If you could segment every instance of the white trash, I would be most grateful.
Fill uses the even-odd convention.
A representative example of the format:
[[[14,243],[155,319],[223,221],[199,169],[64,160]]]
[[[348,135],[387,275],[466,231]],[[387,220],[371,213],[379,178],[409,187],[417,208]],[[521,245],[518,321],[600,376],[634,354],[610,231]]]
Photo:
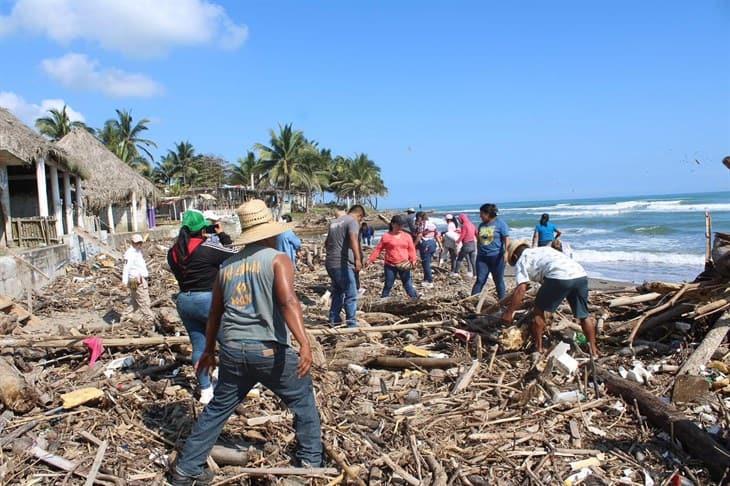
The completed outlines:
[[[553,395],[552,400],[555,403],[575,403],[583,399],[583,397],[578,390],[572,390],[574,391],[569,391],[557,393]]]
[[[554,358],[567,375],[573,375],[578,370],[578,362],[573,357],[568,354],[570,347],[569,343],[561,342],[550,353],[547,358]]]
[[[107,378],[111,378],[115,373],[116,371],[130,367],[134,364],[134,358],[131,356],[127,356],[125,357],[116,359],[107,364],[104,374]]]

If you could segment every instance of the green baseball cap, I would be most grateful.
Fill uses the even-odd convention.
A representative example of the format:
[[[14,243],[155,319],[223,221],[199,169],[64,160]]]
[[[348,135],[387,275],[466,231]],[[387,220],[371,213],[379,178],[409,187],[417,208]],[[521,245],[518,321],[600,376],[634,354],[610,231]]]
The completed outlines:
[[[211,223],[204,217],[202,212],[195,210],[187,210],[183,215],[182,222],[182,226],[187,227],[190,231],[194,233],[200,231],[207,226],[209,226]]]

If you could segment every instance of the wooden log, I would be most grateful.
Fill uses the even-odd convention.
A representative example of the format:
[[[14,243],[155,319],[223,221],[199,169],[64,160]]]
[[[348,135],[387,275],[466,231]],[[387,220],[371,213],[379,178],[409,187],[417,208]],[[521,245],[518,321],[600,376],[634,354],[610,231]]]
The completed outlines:
[[[401,369],[421,368],[426,369],[446,369],[458,366],[459,361],[454,359],[430,358],[421,358],[417,357],[409,358],[403,358],[387,356],[381,356],[370,360],[366,364],[367,367],[376,368]]]
[[[714,480],[719,481],[730,467],[730,453],[713,440],[711,436],[695,424],[672,405],[666,404],[657,397],[644,390],[640,385],[610,373],[602,369],[598,369],[596,375],[604,382],[609,393],[620,396],[628,403],[637,403],[640,410],[653,425],[672,435],[682,443],[686,451],[697,459],[705,463]]]
[[[630,343],[634,337],[642,334],[666,322],[679,317],[683,314],[693,309],[692,305],[685,303],[680,303],[646,319],[638,326],[629,341]]]
[[[400,466],[391,459],[386,453],[381,456],[381,460],[396,474],[402,479],[409,484],[413,486],[417,486],[421,485],[421,481],[416,478],[408,473]]]
[[[700,344],[685,362],[678,372],[678,376],[686,374],[695,375],[699,373],[701,367],[707,364],[716,350],[722,343],[730,329],[730,313],[725,313],[716,323],[708,333]]]
[[[342,328],[328,329],[320,328],[310,329],[309,333],[314,336],[340,335],[377,333],[382,332],[443,327],[449,325],[456,325],[456,321],[450,320],[436,321],[356,328]],[[0,348],[30,347],[47,348],[84,348],[83,340],[92,336],[41,336],[39,337],[9,338],[0,339]],[[185,336],[155,336],[151,337],[127,338],[102,337],[104,347],[142,347],[162,345],[176,345],[189,343],[189,338]]]
[[[9,409],[17,413],[26,413],[32,409],[35,405],[35,393],[27,384],[24,377],[12,366],[4,359],[0,358],[0,401]]]
[[[86,480],[84,486],[92,486],[94,483],[99,472],[106,450],[108,446],[108,442],[105,440],[100,445],[96,455],[95,459],[89,472]]]
[[[730,297],[725,298],[713,301],[698,307],[695,310],[695,315],[700,316],[705,314],[710,313],[723,307],[730,303]]]
[[[239,474],[236,475],[216,484],[226,484],[234,483],[238,480],[250,476],[255,477],[278,476],[322,477],[329,476],[333,476],[338,474],[337,468],[308,468],[286,467],[273,467],[271,468],[261,467],[259,468],[239,468],[236,470]]]
[[[656,300],[662,296],[662,294],[655,292],[633,296],[621,297],[614,299],[609,302],[609,307],[615,307],[628,305]]]
[[[245,466],[248,462],[248,454],[246,450],[242,450],[215,445],[211,451],[210,455],[218,466],[232,465],[235,466]]]

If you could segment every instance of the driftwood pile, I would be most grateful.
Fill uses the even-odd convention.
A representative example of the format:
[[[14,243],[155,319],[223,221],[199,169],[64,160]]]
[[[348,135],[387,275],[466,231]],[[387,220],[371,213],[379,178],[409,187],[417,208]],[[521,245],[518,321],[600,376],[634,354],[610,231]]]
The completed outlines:
[[[409,303],[398,283],[390,299],[380,299],[381,269],[374,265],[361,274],[362,297],[359,330],[332,329],[327,326],[328,284],[317,243],[310,242],[303,253],[296,285],[315,346],[314,379],[329,467],[307,471],[290,467],[295,443],[290,414],[269,391],[254,389],[227,424],[208,464],[218,472],[219,484],[268,484],[298,479],[300,484],[430,484],[434,485],[533,484],[721,484],[729,462],[727,429],[730,422],[730,351],[721,345],[730,322],[725,313],[730,290],[728,278],[715,275],[692,284],[607,285],[591,294],[591,309],[599,322],[601,355],[594,360],[581,350],[579,328],[564,307],[552,316],[549,350],[562,341],[569,343],[568,357],[556,351],[546,356],[532,355],[525,330],[532,304],[528,298],[514,326],[503,329],[497,318],[499,307],[490,288],[483,296],[469,297],[471,282],[464,276],[454,279],[445,268],[436,268],[436,288],[422,290],[422,299]],[[175,281],[165,268],[164,247],[149,243],[152,300],[158,318],[155,332],[127,313],[120,264],[103,256],[91,264],[76,265],[33,299],[34,324],[6,317],[0,342],[0,484],[160,484],[199,411],[186,334],[174,310]],[[91,366],[87,337],[101,337],[105,350]]]

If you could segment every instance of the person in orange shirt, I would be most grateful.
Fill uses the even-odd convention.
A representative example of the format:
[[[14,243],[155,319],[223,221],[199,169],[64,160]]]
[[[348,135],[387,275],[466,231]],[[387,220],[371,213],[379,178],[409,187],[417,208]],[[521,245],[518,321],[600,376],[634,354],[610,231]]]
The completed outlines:
[[[390,231],[384,234],[367,261],[368,266],[376,261],[381,253],[385,251],[384,262],[384,269],[385,281],[381,296],[385,298],[389,296],[397,276],[400,279],[408,296],[412,299],[417,299],[418,295],[413,286],[411,270],[417,262],[416,249],[411,235],[402,229],[409,224],[402,215],[394,215],[390,223]]]

